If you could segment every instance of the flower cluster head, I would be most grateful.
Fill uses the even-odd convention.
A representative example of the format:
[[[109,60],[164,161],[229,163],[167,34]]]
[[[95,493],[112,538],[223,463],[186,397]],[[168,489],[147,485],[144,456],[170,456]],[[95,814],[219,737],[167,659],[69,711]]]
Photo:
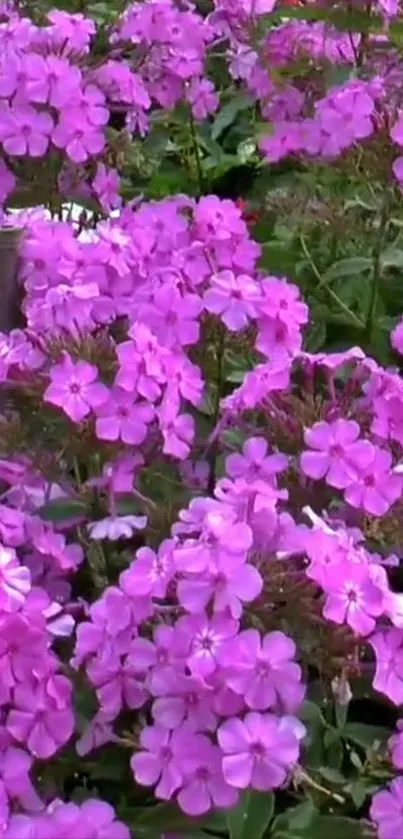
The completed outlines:
[[[136,782],[154,787],[156,796],[163,799],[177,798],[180,807],[190,815],[201,815],[213,806],[230,807],[236,803],[238,790],[251,786],[259,791],[283,785],[296,763],[305,729],[296,717],[304,696],[301,668],[296,661],[296,646],[283,632],[275,631],[262,635],[256,630],[242,629],[242,612],[260,595],[263,579],[253,563],[254,529],[260,508],[275,510],[277,500],[276,475],[286,467],[287,459],[269,453],[266,441],[257,438],[246,443],[243,455],[233,455],[227,460],[230,477],[217,486],[216,498],[200,497],[193,499],[174,525],[171,538],[162,542],[158,551],[140,547],[132,564],[121,573],[118,586],[108,588],[90,610],[90,620],[78,626],[74,666],[84,666],[97,695],[105,734],[108,727],[123,709],[148,708],[153,723],[143,728],[131,764]],[[159,604],[174,591],[179,608],[171,620],[164,620],[164,607]],[[267,479],[271,488],[269,495],[263,490]],[[154,627],[151,633],[145,627],[150,624]],[[226,500],[219,499],[222,490]]]

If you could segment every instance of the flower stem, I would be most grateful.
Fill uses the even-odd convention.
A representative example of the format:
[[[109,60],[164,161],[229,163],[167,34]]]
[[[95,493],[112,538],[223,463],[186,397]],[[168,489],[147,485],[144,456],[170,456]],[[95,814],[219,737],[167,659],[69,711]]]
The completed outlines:
[[[198,187],[199,196],[203,195],[204,189],[204,180],[202,168],[201,161],[200,151],[196,133],[195,123],[193,115],[190,108],[190,130],[194,152],[196,164]]]
[[[378,300],[381,275],[381,257],[385,233],[388,222],[388,203],[385,199],[381,210],[378,235],[373,251],[373,261],[372,282],[371,295],[368,310],[365,329],[367,341],[370,342],[373,336],[376,311]]]

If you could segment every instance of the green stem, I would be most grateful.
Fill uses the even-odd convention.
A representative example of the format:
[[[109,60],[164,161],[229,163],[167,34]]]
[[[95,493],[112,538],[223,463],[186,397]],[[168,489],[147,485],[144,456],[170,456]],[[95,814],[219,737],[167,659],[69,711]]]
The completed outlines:
[[[303,252],[309,263],[313,272],[318,280],[321,287],[323,287],[338,306],[351,320],[358,328],[363,329],[365,328],[365,323],[351,310],[348,307],[340,298],[335,291],[326,284],[309,251],[302,233],[300,235],[300,241]]]
[[[369,343],[372,338],[377,305],[381,278],[381,257],[385,234],[388,221],[388,202],[385,200],[382,207],[380,218],[378,236],[373,251],[373,264],[372,281],[371,296],[367,316],[365,328],[366,337]]]
[[[190,130],[194,152],[195,157],[197,174],[198,186],[199,195],[202,195],[204,191],[204,181],[202,168],[201,161],[200,151],[196,133],[195,123],[192,113],[190,109]]]

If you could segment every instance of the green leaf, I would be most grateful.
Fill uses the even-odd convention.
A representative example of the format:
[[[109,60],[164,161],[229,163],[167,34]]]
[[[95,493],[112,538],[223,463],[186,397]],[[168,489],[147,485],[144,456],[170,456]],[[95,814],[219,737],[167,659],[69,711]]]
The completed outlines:
[[[71,499],[59,498],[61,499],[56,499],[42,506],[38,511],[39,516],[46,521],[50,521],[55,523],[68,521],[73,519],[87,517],[88,511],[87,505],[82,501]]]
[[[338,279],[357,275],[369,270],[372,268],[372,261],[370,258],[357,256],[339,260],[330,266],[323,275],[321,281],[316,288],[316,290]]]
[[[346,783],[346,778],[338,770],[328,767],[321,767],[320,772],[322,776],[328,783],[338,785],[342,785]]]
[[[301,719],[307,729],[307,734],[304,739],[304,744],[306,765],[311,768],[316,768],[323,764],[325,758],[324,737],[327,729],[327,725],[325,719],[318,706],[314,702],[307,700],[303,705],[300,714]]]
[[[362,806],[368,794],[367,790],[361,779],[359,779],[350,785],[349,789],[349,793],[356,807],[359,808]]]
[[[123,493],[118,496],[116,505],[118,513],[121,516],[132,515],[136,514],[137,515],[144,513],[139,504],[139,501],[137,497],[131,493]]]
[[[253,103],[252,98],[246,94],[239,94],[233,96],[219,111],[213,123],[211,131],[211,138],[216,141],[227,127],[228,128],[233,123],[240,112],[250,107]]]
[[[349,740],[366,749],[374,746],[374,743],[378,742],[383,745],[389,737],[391,733],[387,728],[373,725],[368,725],[361,723],[347,723],[339,730],[339,735],[344,739]]]
[[[247,791],[241,795],[238,805],[227,813],[227,825],[230,839],[261,839],[263,836],[273,816],[275,800],[273,793],[269,792],[261,793],[253,791]]]
[[[312,817],[307,825],[297,819],[297,822],[293,822],[291,817],[291,826],[288,812],[295,813],[305,807],[305,803],[292,811],[288,811],[277,818],[273,825],[274,831],[272,834],[273,839],[364,839],[369,836],[365,829],[365,825],[360,821],[342,816],[332,815],[321,815],[311,810]],[[309,817],[309,809],[307,806],[306,812]]]
[[[323,346],[326,340],[326,324],[322,321],[317,321],[310,324],[305,341],[305,347],[308,352],[313,353],[318,352]]]
[[[203,819],[191,818],[182,813],[177,805],[168,803],[147,807],[128,808],[122,815],[123,820],[130,824],[135,835],[140,837],[147,836],[147,832],[155,829],[158,833],[172,832],[187,836],[198,836],[197,831],[204,827],[214,829],[225,829],[225,821],[220,813],[209,814]]]
[[[272,828],[273,836],[277,838],[277,834],[297,835],[309,828],[315,819],[317,818],[318,812],[312,800],[308,799],[297,806],[289,809],[278,816],[273,823]]]

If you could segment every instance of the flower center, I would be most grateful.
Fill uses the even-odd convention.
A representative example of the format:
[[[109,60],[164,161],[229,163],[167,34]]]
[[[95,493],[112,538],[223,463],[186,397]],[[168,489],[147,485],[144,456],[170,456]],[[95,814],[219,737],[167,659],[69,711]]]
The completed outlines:
[[[251,743],[249,750],[253,757],[258,758],[256,759],[261,759],[265,756],[266,750],[264,745],[260,742],[253,742],[255,743]]]

